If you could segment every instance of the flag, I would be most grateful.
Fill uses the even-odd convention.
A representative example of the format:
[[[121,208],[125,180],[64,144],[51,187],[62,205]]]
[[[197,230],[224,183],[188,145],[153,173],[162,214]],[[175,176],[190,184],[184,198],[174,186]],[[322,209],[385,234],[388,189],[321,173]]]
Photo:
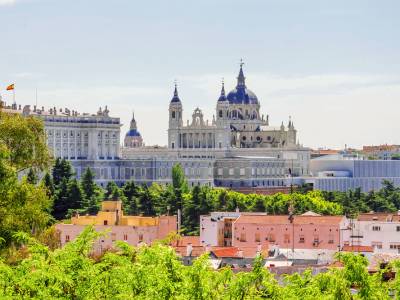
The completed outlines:
[[[6,90],[14,90],[14,84],[10,84],[12,85],[7,86]]]

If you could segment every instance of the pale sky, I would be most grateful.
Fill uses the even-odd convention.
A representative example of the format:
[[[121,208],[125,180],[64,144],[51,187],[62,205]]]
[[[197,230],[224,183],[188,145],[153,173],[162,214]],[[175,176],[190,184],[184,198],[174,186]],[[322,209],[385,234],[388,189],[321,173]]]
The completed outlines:
[[[95,113],[99,107],[107,105],[112,116],[120,117],[122,124],[121,141],[127,130],[133,109],[141,133],[147,145],[157,144],[162,145],[167,143],[168,107],[172,95],[174,79],[178,81],[180,97],[183,103],[184,119],[189,119],[194,108],[201,107],[207,119],[211,120],[220,91],[221,78],[224,77],[227,91],[234,87],[239,66],[239,59],[243,58],[247,86],[259,97],[262,113],[270,115],[271,125],[278,125],[292,116],[301,144],[311,147],[358,147],[369,144],[394,143],[400,144],[400,50],[400,1],[336,0],[249,0],[155,1],[113,0],[0,0],[0,93],[7,102],[12,102],[12,93],[4,91],[7,84],[15,83],[17,102],[23,105],[35,103],[35,88],[38,88],[38,106],[65,107],[83,112]]]

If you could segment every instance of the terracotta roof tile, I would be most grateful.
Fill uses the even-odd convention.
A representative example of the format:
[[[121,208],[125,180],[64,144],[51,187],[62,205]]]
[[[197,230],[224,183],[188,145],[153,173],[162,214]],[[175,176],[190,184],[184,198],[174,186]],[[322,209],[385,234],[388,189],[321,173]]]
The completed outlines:
[[[186,246],[189,244],[191,244],[193,246],[201,246],[200,243],[200,237],[198,236],[180,236],[182,237],[173,244],[176,246]]]
[[[217,257],[219,258],[228,257],[240,257],[239,254],[239,249],[236,247],[222,247],[220,248],[215,248],[210,251],[212,253]]]

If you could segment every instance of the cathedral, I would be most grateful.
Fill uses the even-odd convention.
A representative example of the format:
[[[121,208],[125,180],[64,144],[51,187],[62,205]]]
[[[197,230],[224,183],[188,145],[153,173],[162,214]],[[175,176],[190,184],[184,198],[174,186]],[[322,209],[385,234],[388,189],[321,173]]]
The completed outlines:
[[[119,185],[131,180],[139,184],[170,184],[172,180],[172,167],[180,163],[190,186],[199,185],[218,186],[239,189],[286,187],[294,182],[298,178],[309,175],[310,149],[301,146],[297,141],[297,132],[290,117],[287,124],[274,127],[269,125],[269,116],[260,113],[260,102],[256,95],[247,87],[242,65],[241,63],[235,88],[226,94],[223,82],[220,94],[217,98],[215,115],[210,122],[205,120],[202,112],[198,107],[194,110],[190,120],[183,122],[183,103],[178,94],[178,89],[176,84],[172,98],[169,102],[168,145],[164,147],[145,145],[133,114],[129,130],[125,135],[122,145],[120,145],[120,129],[122,125],[118,117],[111,117],[107,107],[94,114],[82,113],[66,108],[51,107],[48,111],[43,108],[15,105],[8,107],[2,102],[3,111],[36,117],[43,120],[47,136],[47,144],[55,157],[61,157],[69,160],[73,166],[76,175],[79,179],[87,168],[93,169],[97,183],[104,187],[112,180]]]
[[[243,69],[243,64],[241,63],[236,87],[226,95],[225,90],[224,83],[222,83],[222,89],[216,105],[216,113],[211,123],[205,122],[202,111],[198,108],[194,110],[191,121],[184,124],[182,119],[183,113],[183,105],[178,95],[177,86],[175,85],[174,93],[169,106],[169,117],[168,146],[172,149],[185,149],[214,148],[222,149],[237,148],[284,148],[296,146],[296,130],[290,118],[286,128],[282,122],[281,127],[274,127],[269,125],[269,116],[264,117],[260,112],[260,104],[257,97],[246,85]]]

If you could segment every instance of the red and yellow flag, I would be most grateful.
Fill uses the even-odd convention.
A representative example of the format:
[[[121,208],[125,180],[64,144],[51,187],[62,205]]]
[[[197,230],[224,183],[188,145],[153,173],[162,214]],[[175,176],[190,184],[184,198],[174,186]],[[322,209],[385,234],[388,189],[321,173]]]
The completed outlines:
[[[7,86],[6,90],[14,90],[14,84],[10,84],[12,85]]]

